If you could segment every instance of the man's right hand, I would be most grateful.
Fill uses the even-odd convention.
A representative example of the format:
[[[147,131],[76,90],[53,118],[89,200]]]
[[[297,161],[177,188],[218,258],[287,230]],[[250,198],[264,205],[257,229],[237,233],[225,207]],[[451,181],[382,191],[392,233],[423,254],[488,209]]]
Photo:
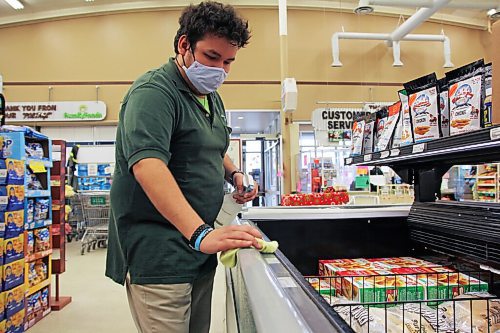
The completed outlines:
[[[262,238],[262,236],[257,229],[248,225],[235,225],[233,226],[227,226],[215,229],[206,236],[201,242],[200,247],[201,252],[208,254],[213,254],[222,251],[238,248],[244,248],[252,246],[258,249],[262,248],[255,238]]]

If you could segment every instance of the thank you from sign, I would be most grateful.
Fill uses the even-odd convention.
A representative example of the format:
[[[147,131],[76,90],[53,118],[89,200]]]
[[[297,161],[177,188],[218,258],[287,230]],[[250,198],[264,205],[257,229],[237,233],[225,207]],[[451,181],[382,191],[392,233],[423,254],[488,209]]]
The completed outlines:
[[[5,113],[7,122],[28,122],[51,121],[61,122],[74,121],[97,121],[105,119],[106,115],[106,106],[104,102],[100,101],[70,101],[66,102],[7,102]]]

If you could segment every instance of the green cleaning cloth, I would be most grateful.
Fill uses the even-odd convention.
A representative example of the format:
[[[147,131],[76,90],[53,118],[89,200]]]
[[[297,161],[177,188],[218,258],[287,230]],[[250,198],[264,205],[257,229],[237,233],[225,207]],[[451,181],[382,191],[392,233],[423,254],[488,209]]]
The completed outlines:
[[[237,257],[237,253],[239,249],[230,249],[232,250],[223,251],[220,256],[220,260],[224,266],[229,267],[227,268],[232,268],[236,266]],[[270,241],[268,242],[256,237],[257,242],[262,246],[259,251],[263,253],[274,253],[277,249],[279,245],[277,241]]]

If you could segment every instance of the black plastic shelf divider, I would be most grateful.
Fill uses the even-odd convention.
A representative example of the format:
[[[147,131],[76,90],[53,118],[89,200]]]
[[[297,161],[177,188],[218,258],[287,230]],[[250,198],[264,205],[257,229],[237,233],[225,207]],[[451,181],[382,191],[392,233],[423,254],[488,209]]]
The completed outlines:
[[[472,132],[450,137],[442,138],[426,142],[369,154],[344,159],[345,165],[384,166],[399,166],[439,164],[444,161],[453,164],[476,164],[492,162],[500,160],[500,125],[490,127]]]

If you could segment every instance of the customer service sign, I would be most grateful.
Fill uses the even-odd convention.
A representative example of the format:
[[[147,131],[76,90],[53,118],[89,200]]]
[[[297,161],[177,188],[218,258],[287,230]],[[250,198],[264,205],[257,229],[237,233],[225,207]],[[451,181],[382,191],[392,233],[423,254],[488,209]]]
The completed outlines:
[[[7,122],[56,122],[81,121],[99,121],[105,119],[106,115],[106,106],[104,102],[100,101],[70,101],[66,102],[6,102],[5,118]]]

